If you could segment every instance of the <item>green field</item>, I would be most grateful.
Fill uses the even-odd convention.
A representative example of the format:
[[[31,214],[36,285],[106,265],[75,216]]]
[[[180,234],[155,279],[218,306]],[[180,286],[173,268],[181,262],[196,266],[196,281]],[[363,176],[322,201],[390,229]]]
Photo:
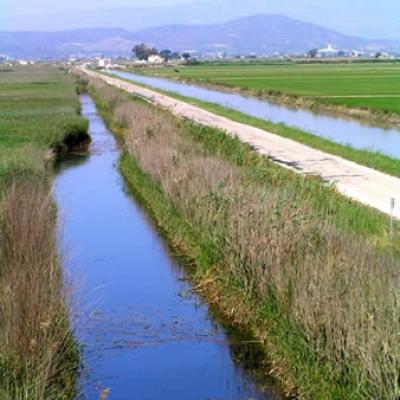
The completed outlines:
[[[221,64],[203,64],[192,66],[180,66],[177,73],[175,68],[161,68],[147,69],[146,73],[173,78],[198,80],[199,82],[223,85],[253,91],[275,91],[293,95],[303,96],[309,99],[353,107],[368,107],[400,114],[400,63],[364,63],[342,64],[246,64],[233,62]]]
[[[87,122],[79,115],[80,105],[74,80],[60,69],[49,67],[12,68],[0,68],[0,180],[15,174],[34,173],[41,174],[44,170],[43,160],[47,157],[50,149],[55,147],[66,138],[86,132]]]
[[[72,334],[56,236],[56,214],[51,195],[51,180],[55,156],[75,147],[79,143],[88,143],[87,122],[80,114],[80,104],[75,79],[59,68],[39,66],[20,68],[0,68],[0,302],[1,306],[0,321],[0,399],[31,400],[55,400],[75,398],[77,370],[79,359],[77,346]]]

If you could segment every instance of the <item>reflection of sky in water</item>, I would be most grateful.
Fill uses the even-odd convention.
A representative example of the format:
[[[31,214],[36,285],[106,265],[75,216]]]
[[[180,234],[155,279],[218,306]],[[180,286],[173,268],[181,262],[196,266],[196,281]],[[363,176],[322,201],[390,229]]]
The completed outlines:
[[[204,101],[221,104],[226,107],[231,108],[258,118],[269,120],[275,123],[283,123],[331,140],[343,144],[347,144],[358,149],[370,149],[393,157],[400,158],[400,129],[387,129],[366,125],[353,120],[317,114],[308,111],[297,109],[292,109],[263,100],[244,96],[236,93],[230,93],[177,82],[165,79],[118,71],[111,71],[115,75],[165,90],[172,91],[184,96],[191,97]]]
[[[57,177],[55,190],[61,223],[62,242],[69,255],[70,273],[82,278],[80,293],[91,312],[83,312],[78,319],[78,335],[84,344],[84,355],[88,369],[83,378],[83,388],[88,400],[99,400],[99,388],[111,388],[109,399],[172,400],[202,400],[209,399],[242,400],[251,398],[256,400],[277,398],[259,391],[249,375],[233,362],[225,333],[220,326],[209,319],[207,308],[188,292],[190,285],[180,278],[183,274],[181,268],[168,254],[160,238],[146,217],[125,190],[124,184],[117,170],[118,153],[115,141],[96,112],[94,104],[88,96],[83,96],[83,115],[89,118],[93,153],[87,158],[72,158],[62,163]]]

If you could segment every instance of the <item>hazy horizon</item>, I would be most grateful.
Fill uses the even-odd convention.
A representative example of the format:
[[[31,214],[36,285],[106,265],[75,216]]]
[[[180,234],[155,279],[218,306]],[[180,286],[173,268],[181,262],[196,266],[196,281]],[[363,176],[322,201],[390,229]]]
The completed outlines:
[[[99,27],[120,27],[125,29],[134,30],[149,26],[157,26],[172,23],[200,24],[221,22],[254,14],[278,14],[316,24],[345,34],[368,38],[400,39],[400,6],[396,0],[386,0],[382,3],[371,0],[354,0],[350,3],[345,0],[332,0],[328,3],[320,0],[286,0],[250,0],[245,3],[239,0],[218,0],[213,2],[206,0],[152,0],[144,2],[143,0],[85,0],[54,3],[50,0],[39,0],[32,4],[31,0],[3,0],[4,5],[0,11],[0,31],[38,30],[47,31]],[[155,18],[146,24],[135,21],[131,23],[122,15],[120,25],[118,25],[118,9],[134,9],[138,7],[143,9],[154,8]],[[115,15],[109,22],[105,17],[108,11],[113,11]]]

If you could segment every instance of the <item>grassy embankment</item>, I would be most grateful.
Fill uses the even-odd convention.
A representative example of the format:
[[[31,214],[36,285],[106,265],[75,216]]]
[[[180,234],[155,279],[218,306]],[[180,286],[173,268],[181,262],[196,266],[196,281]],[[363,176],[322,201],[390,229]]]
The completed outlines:
[[[284,124],[278,124],[265,120],[260,119],[232,109],[227,108],[215,103],[211,103],[180,95],[176,93],[155,88],[134,82],[140,86],[147,87],[153,90],[186,102],[235,121],[253,126],[299,142],[316,149],[321,150],[327,153],[339,156],[367,167],[372,168],[390,175],[400,177],[400,159],[395,159],[378,152],[356,149],[350,146],[340,144],[332,141]]]
[[[0,398],[21,400],[58,399],[73,398],[78,357],[76,344],[72,336],[68,314],[68,299],[56,244],[55,231],[56,210],[51,196],[52,161],[56,155],[77,145],[88,144],[87,123],[79,114],[80,106],[74,80],[63,71],[49,67],[32,67],[26,68],[0,69],[0,289]]]
[[[393,253],[399,242],[398,234],[391,245],[386,238],[387,218],[371,209],[349,201],[315,179],[299,176],[258,155],[245,145],[221,132],[176,119],[170,114],[98,81],[92,80],[92,91],[101,112],[123,144],[124,154],[121,160],[121,170],[133,190],[149,210],[174,247],[192,261],[191,273],[203,294],[237,325],[250,329],[255,337],[263,342],[274,372],[290,388],[296,387],[302,399],[392,399],[399,397],[399,300],[397,291],[400,276],[398,262]]]
[[[400,121],[400,104],[399,100],[400,86],[399,72],[400,66],[398,62],[386,63],[298,64],[294,63],[276,64],[244,64],[232,62],[219,65],[213,65],[203,64],[195,66],[184,66],[177,68],[162,68],[141,69],[142,72],[174,79],[186,80],[208,85],[214,85],[262,97],[266,97],[277,102],[300,107],[328,112],[335,112],[353,117],[390,124],[398,125]]]

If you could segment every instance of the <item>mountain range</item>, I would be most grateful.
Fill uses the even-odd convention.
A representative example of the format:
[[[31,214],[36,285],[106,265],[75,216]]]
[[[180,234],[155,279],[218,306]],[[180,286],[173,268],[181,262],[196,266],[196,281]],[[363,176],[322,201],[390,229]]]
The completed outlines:
[[[373,51],[383,50],[392,51],[400,51],[400,41],[390,40],[379,40],[365,39],[341,34],[314,24],[300,21],[279,15],[256,15],[226,22],[204,25],[192,25],[174,24],[131,31],[119,28],[96,28],[49,32],[34,32],[22,31],[0,32],[0,53],[19,58],[23,57],[46,58],[64,57],[72,55],[85,56],[101,55],[112,56],[129,56],[134,45],[140,42],[144,42],[160,49],[168,48],[178,51],[196,51],[203,54],[221,52],[229,54],[247,54],[251,53],[269,55],[277,53],[301,54],[311,49],[324,47],[329,44],[340,49],[353,49]]]
[[[310,0],[157,0],[83,0],[79,8],[79,1],[55,2],[50,8],[51,0],[32,1],[28,7],[21,7],[28,1],[2,0],[0,11],[0,31],[59,31],[101,27],[106,28],[118,27],[130,31],[136,31],[149,27],[174,24],[196,25],[217,24],[253,15],[280,14],[295,19],[316,24],[348,35],[369,38],[400,39],[400,15],[399,0],[368,1],[364,0],[334,0],[330,1]],[[93,9],[83,9],[86,4]],[[10,14],[13,10],[19,14]]]

